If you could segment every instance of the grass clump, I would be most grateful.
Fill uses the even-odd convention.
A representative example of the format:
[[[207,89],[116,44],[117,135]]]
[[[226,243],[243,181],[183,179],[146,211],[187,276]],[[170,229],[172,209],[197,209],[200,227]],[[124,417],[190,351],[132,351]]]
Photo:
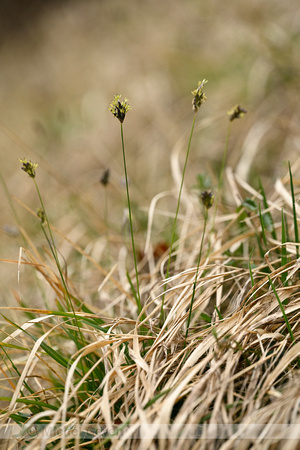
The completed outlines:
[[[53,295],[47,301],[47,307],[34,307],[15,296],[20,305],[1,308],[3,336],[1,344],[1,397],[0,424],[3,442],[18,443],[25,448],[156,448],[161,445],[173,448],[238,448],[242,438],[251,446],[264,441],[264,449],[280,445],[293,433],[297,433],[299,387],[299,315],[300,311],[297,210],[296,206],[297,190],[289,164],[289,176],[279,180],[269,198],[261,185],[258,191],[236,175],[233,170],[226,171],[226,156],[229,144],[228,131],[221,171],[215,182],[216,200],[214,204],[214,188],[197,193],[202,202],[200,208],[193,192],[186,189],[185,198],[193,207],[192,217],[181,207],[181,197],[197,112],[205,99],[204,79],[192,93],[194,114],[175,212],[167,211],[173,219],[170,247],[155,255],[155,243],[147,241],[148,251],[138,253],[130,200],[123,128],[123,122],[131,106],[116,95],[108,108],[119,121],[132,246],[132,264],[120,258],[114,261],[112,251],[109,258],[99,262],[76,243],[58,231],[49,221],[36,180],[37,164],[22,159],[22,168],[33,180],[40,202],[39,214],[31,213],[39,221],[49,250],[38,248],[21,228],[27,250],[17,263],[20,267],[29,266]],[[102,281],[97,290],[107,302],[88,302],[78,292],[61,254],[58,239],[71,245],[78,256],[88,262],[89,268]],[[230,123],[245,114],[244,108],[236,107],[230,113]],[[8,316],[16,312],[26,318],[21,325]],[[155,201],[149,208],[149,225],[156,213]],[[108,171],[100,182],[106,187],[109,175]],[[107,242],[110,237],[105,206]],[[223,195],[225,182],[232,188]],[[209,210],[213,205],[214,213],[210,215]]]

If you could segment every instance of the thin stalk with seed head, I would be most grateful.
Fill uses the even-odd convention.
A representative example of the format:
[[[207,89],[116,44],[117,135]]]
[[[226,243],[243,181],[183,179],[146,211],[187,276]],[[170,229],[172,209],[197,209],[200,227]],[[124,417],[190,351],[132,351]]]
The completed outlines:
[[[65,293],[68,306],[73,313],[75,322],[83,342],[84,342],[83,338],[74,308],[71,299],[63,272],[59,259],[49,220],[48,219],[41,194],[37,183],[35,178],[36,174],[36,169],[38,165],[29,161],[28,162],[25,158],[19,161],[22,163],[22,168],[29,176],[33,180],[41,205],[41,209],[38,214],[41,220],[42,229],[49,245],[61,278]],[[43,225],[45,223],[46,223],[48,231],[50,237],[49,238]]]
[[[229,111],[227,113],[229,117],[229,121],[227,129],[226,137],[221,166],[218,182],[218,186],[216,198],[215,205],[214,213],[212,223],[212,230],[214,230],[215,225],[215,221],[219,205],[224,176],[224,172],[226,163],[227,156],[231,132],[231,128],[232,122],[236,119],[243,117],[247,112],[244,108],[241,108],[238,104]],[[210,252],[210,244],[207,251]]]
[[[194,116],[190,135],[186,155],[185,161],[183,169],[180,187],[178,197],[177,204],[174,221],[173,223],[171,240],[169,256],[166,273],[166,279],[168,279],[170,272],[170,265],[173,248],[176,232],[176,228],[179,210],[181,198],[183,187],[185,175],[191,144],[194,129],[196,116],[195,112]]]
[[[41,204],[42,210],[42,218],[44,217],[46,223],[50,238],[48,236],[44,227],[43,223],[41,221],[41,226],[46,239],[48,243],[56,264],[64,288],[66,300],[67,300],[68,307],[73,314],[75,323],[79,333],[82,343],[82,345],[80,345],[76,337],[75,341],[79,350],[84,344],[84,338],[75,311],[64,274],[63,275],[63,270],[60,263],[54,239],[51,228],[44,205],[43,200],[38,187],[37,183],[35,179],[33,179],[38,196]],[[83,370],[82,362],[81,360],[82,372]]]
[[[122,150],[124,170],[126,189],[128,209],[129,220],[130,226],[131,239],[133,254],[135,271],[136,281],[136,294],[135,298],[137,303],[138,311],[140,314],[142,310],[140,295],[139,281],[137,265],[137,260],[134,239],[132,220],[131,205],[129,191],[127,171],[125,151],[124,135],[123,130],[123,123],[125,119],[127,112],[132,109],[128,102],[126,97],[124,101],[120,101],[121,95],[115,95],[112,101],[109,106],[109,110],[120,122]]]
[[[180,187],[178,197],[177,204],[174,221],[173,223],[172,234],[166,273],[166,281],[169,277],[170,273],[170,267],[173,249],[175,239],[177,222],[182,193],[185,175],[189,154],[193,135],[197,113],[200,107],[206,99],[206,97],[203,91],[204,84],[208,81],[204,79],[203,81],[198,83],[198,88],[192,91],[193,97],[192,105],[194,112],[193,120],[190,134],[188,144],[182,175]],[[160,317],[160,322],[163,323],[164,321],[164,306],[165,294],[167,287],[166,282],[164,286],[164,291],[162,299]]]

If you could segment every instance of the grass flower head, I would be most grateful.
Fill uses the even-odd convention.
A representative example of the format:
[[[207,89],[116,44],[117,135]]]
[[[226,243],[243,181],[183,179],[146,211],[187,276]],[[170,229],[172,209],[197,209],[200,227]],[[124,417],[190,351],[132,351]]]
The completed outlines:
[[[41,222],[41,224],[45,224],[46,218],[45,212],[44,209],[40,208],[39,208],[37,212],[37,215]]]
[[[195,90],[191,91],[191,92],[194,97],[192,102],[192,106],[194,111],[197,112],[202,104],[204,103],[207,98],[204,93],[203,90],[204,85],[208,82],[207,81],[206,79],[203,79],[202,82],[198,81],[198,86]]]
[[[114,116],[121,122],[119,123],[123,123],[127,112],[133,108],[129,105],[128,100],[125,96],[125,101],[120,101],[121,95],[115,95],[113,100],[112,101],[109,106],[109,111],[111,111]]]
[[[105,188],[108,185],[110,177],[110,169],[108,168],[104,170],[100,178],[100,182]]]
[[[230,110],[226,113],[229,115],[229,120],[232,121],[238,118],[240,118],[244,116],[247,112],[248,111],[238,105],[236,105]]]
[[[204,206],[207,210],[211,208],[213,206],[214,200],[214,196],[211,191],[203,191],[201,194],[201,200]]]
[[[18,160],[22,163],[22,165],[21,169],[25,171],[30,177],[34,179],[36,175],[36,169],[38,165],[37,163],[34,163],[30,161],[25,158],[21,159]]]

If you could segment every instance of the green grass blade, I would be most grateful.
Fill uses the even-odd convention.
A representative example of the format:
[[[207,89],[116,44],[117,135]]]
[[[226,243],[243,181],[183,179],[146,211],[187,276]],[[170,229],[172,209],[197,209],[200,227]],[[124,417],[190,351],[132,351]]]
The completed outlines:
[[[220,320],[223,320],[223,317],[220,311],[215,304],[215,309],[217,313]]]
[[[248,266],[250,275],[252,288],[254,287],[255,283],[254,284],[254,279],[252,269],[250,258],[249,259]]]
[[[263,241],[265,245],[266,249],[267,247],[267,241],[265,231],[265,227],[264,222],[261,211],[261,207],[259,203],[259,214],[261,226],[261,229]]]
[[[160,392],[150,400],[148,402],[145,406],[144,409],[146,409],[156,402],[158,399],[167,394],[173,389],[171,388],[169,388],[165,390]]]
[[[126,272],[126,276],[128,281],[129,282],[132,293],[136,302],[137,307],[138,309],[138,313],[140,314],[142,310],[141,302],[139,296],[137,295],[137,291],[135,289],[129,274],[127,270]],[[144,317],[143,318],[144,320]]]
[[[66,368],[70,367],[69,366],[69,361],[65,358],[59,353],[47,344],[45,342],[41,342],[40,346],[48,355],[49,356],[60,365]],[[36,342],[38,339],[27,331],[22,328],[18,325],[13,322],[1,313],[1,316],[9,323],[17,328],[23,332]],[[81,375],[76,368],[76,372],[78,376],[82,376]]]
[[[285,244],[287,241],[286,229],[286,225],[283,211],[282,209],[282,239],[281,258],[281,266],[285,266],[287,263],[288,262],[286,245]],[[286,285],[287,272],[286,271],[281,274],[281,280],[284,286]]]
[[[22,403],[22,404],[38,406],[41,408],[50,409],[55,410],[55,411],[59,409],[58,407],[53,405],[49,403],[38,401],[33,399],[19,398],[17,400],[16,398],[16,403]],[[12,400],[12,397],[0,397],[0,401],[4,401],[9,402]]]
[[[30,416],[31,415],[25,415],[21,413],[16,414],[14,413],[9,416],[12,420],[13,420],[18,424],[23,424],[27,422],[29,420]]]
[[[289,333],[292,341],[293,342],[295,341],[293,333],[288,319],[286,314],[282,303],[279,298],[278,294],[272,281],[270,277],[268,275],[269,282],[275,295],[281,310],[287,327]]]
[[[264,259],[265,252],[261,244],[261,239],[259,235],[257,233],[256,236],[258,246],[261,259],[265,260]]]
[[[29,351],[28,348],[7,343],[0,342],[0,346],[3,348],[4,347],[6,347],[19,350],[27,351],[27,352]]]
[[[263,203],[265,211],[266,209],[267,211],[269,207],[266,195],[260,178],[259,176],[259,183],[261,194],[263,198]],[[264,214],[268,216],[269,221],[272,225],[271,234],[273,239],[277,240],[276,230],[275,230],[273,218],[270,212],[269,211]]]
[[[299,235],[297,218],[296,211],[296,207],[294,191],[293,180],[291,169],[290,162],[288,164],[289,168],[290,182],[290,186],[292,199],[293,209],[294,232],[295,238],[295,243],[298,244],[299,244]],[[298,245],[296,245],[296,253],[298,259],[299,257],[299,252]]]
[[[201,319],[207,323],[209,323],[210,325],[211,321],[211,317],[208,315],[204,313],[201,313],[200,315]]]

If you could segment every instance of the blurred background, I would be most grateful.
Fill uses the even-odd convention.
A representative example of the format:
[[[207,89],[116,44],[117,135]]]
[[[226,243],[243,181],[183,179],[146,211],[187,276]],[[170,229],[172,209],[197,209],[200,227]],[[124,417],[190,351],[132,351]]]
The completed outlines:
[[[248,181],[257,185],[257,174],[261,176],[267,186],[286,173],[286,161],[296,162],[300,148],[299,118],[300,8],[298,0],[281,1],[277,0],[222,1],[120,0],[73,0],[45,1],[0,0],[0,143],[1,173],[8,192],[35,211],[40,204],[32,182],[20,168],[19,158],[25,157],[39,164],[37,179],[51,222],[84,246],[104,234],[104,187],[98,182],[105,168],[110,168],[111,179],[106,189],[110,226],[121,233],[125,198],[119,122],[108,111],[109,102],[119,93],[128,98],[133,109],[126,118],[124,129],[132,201],[144,215],[153,196],[174,186],[170,161],[173,153],[180,150],[180,162],[184,161],[186,147],[193,118],[191,90],[196,88],[199,80],[208,79],[205,89],[207,100],[199,111],[186,176],[186,186],[191,189],[195,184],[197,175],[206,171],[217,178],[224,148],[228,123],[227,111],[238,103],[249,111],[243,120],[233,122],[227,163]],[[21,243],[15,227],[16,223],[4,188],[1,197],[1,258],[17,260]],[[17,214],[37,246],[45,243],[37,219],[12,198]],[[8,275],[12,276],[14,288],[17,282],[17,266],[1,263],[1,302],[9,302]]]

